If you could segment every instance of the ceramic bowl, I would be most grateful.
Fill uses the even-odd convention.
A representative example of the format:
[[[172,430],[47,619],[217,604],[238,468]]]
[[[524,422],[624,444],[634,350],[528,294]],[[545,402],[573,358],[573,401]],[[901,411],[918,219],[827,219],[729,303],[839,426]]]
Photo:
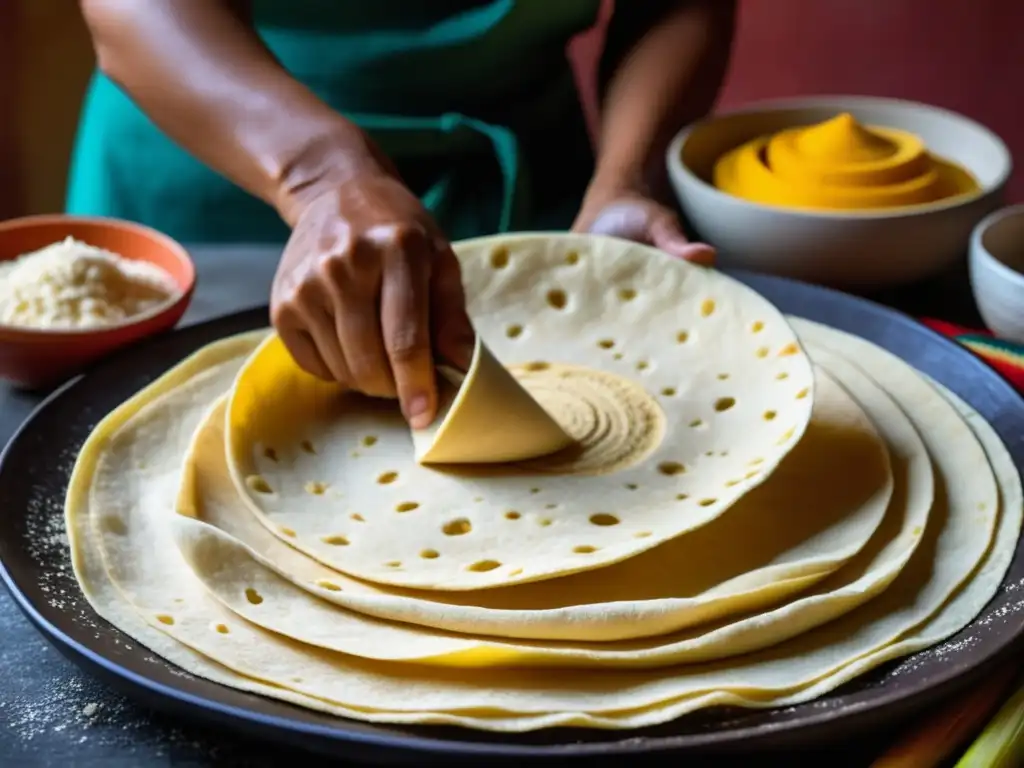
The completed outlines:
[[[0,222],[0,261],[9,260],[70,237],[110,251],[126,258],[149,262],[165,270],[178,286],[179,292],[173,299],[150,312],[129,319],[122,323],[97,329],[73,330],[49,330],[0,325],[0,377],[20,387],[39,388],[52,385],[77,372],[90,363],[120,348],[171,328],[179,321],[190,303],[196,280],[194,265],[184,248],[169,237],[141,225],[112,219],[75,217],[62,215],[46,215],[21,218]]]
[[[843,288],[875,288],[912,282],[943,271],[965,255],[974,225],[1001,205],[1003,192],[1012,167],[1009,151],[1003,142],[987,128],[963,116],[939,108],[901,100],[836,96],[756,103],[741,110],[714,116],[682,130],[671,143],[667,155],[668,174],[685,217],[700,238],[718,248],[721,266],[750,269]],[[717,190],[711,183],[714,163],[722,154],[754,138],[788,128],[822,122],[846,111],[862,123],[901,129],[918,135],[932,152],[966,167],[980,183],[980,191],[945,201],[898,209],[862,212],[805,211],[752,203]]]
[[[1015,342],[1024,343],[1024,205],[1016,205],[998,211],[985,218],[974,230],[970,243],[969,268],[972,291],[983,321],[996,336]]]

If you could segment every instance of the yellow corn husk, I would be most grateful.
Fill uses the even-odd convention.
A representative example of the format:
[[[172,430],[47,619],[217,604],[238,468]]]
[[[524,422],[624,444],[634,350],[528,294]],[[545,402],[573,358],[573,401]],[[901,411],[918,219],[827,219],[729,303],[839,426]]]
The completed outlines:
[[[963,756],[956,764],[955,768],[1019,768],[1024,765],[1024,685],[1021,685],[1017,690],[1002,706]]]
[[[953,701],[921,723],[918,727],[888,750],[871,764],[871,768],[935,768],[943,764],[973,735],[978,731],[997,708],[1014,677],[1003,670],[962,698]]]

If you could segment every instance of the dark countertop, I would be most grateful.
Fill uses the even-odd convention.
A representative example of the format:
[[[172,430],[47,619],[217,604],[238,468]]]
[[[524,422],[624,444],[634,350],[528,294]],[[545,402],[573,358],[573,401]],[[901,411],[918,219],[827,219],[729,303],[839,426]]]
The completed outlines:
[[[229,733],[208,731],[148,711],[87,676],[57,653],[22,616],[8,594],[0,589],[0,765],[29,768],[36,766],[132,767],[179,766],[274,766],[299,759],[304,767],[330,763],[248,742]],[[279,250],[265,247],[228,246],[191,248],[199,273],[199,286],[184,323],[191,323],[265,304]],[[963,268],[927,284],[872,297],[913,314],[933,316],[970,326],[981,327]],[[38,403],[43,393],[23,393],[0,384],[0,443],[4,443]],[[827,758],[833,767],[866,766],[885,742],[862,743],[834,745]],[[824,754],[805,753],[799,756],[779,756],[779,765],[825,758]],[[761,766],[777,762],[759,756],[756,763]],[[732,763],[718,759],[713,765],[722,768]],[[3,510],[2,514],[17,514],[18,510]]]

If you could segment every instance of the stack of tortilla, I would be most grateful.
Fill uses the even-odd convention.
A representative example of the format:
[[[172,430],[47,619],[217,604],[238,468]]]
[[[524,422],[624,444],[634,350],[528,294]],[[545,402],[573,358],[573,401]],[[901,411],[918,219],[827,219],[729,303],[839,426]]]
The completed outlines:
[[[676,260],[647,247],[603,237],[533,234],[479,239],[456,245],[478,341],[469,370],[439,369],[442,411],[431,428],[411,432],[394,401],[370,399],[302,372],[270,330],[226,338],[198,351],[114,411],[97,427],[79,456],[67,496],[66,517],[77,579],[96,612],[164,658],[201,678],[341,716],[372,722],[442,724],[513,733],[561,725],[625,730],[660,723],[708,706],[777,707],[808,701],[882,663],[937,643],[967,625],[995,593],[1010,562],[1022,522],[1020,477],[996,433],[968,405],[891,354],[859,338],[782,314],[763,297],[728,276]]]

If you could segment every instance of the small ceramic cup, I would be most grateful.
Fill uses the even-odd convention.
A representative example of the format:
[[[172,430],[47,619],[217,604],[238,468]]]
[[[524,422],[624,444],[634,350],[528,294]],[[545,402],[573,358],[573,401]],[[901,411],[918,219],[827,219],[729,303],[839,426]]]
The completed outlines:
[[[973,294],[983,320],[992,332],[1001,338],[1024,344],[1024,205],[1014,205],[994,212],[980,222],[973,231],[970,246],[970,277]]]

